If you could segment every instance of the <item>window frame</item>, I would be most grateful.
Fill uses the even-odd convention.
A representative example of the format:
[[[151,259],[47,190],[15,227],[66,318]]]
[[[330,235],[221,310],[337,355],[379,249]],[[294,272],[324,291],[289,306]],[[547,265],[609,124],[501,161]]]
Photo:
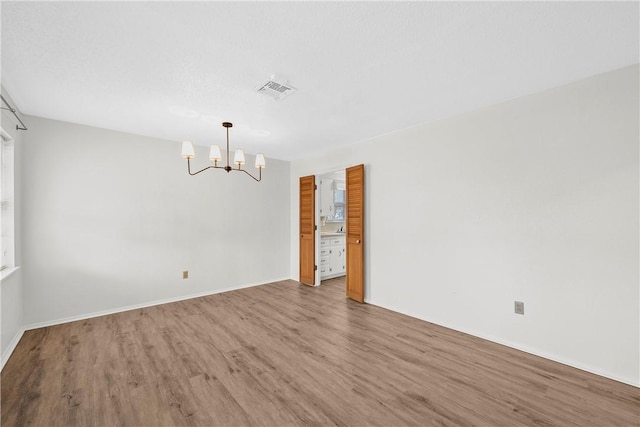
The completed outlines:
[[[0,279],[5,279],[18,269],[16,265],[15,242],[16,233],[15,226],[15,138],[3,128],[0,126],[0,234]]]

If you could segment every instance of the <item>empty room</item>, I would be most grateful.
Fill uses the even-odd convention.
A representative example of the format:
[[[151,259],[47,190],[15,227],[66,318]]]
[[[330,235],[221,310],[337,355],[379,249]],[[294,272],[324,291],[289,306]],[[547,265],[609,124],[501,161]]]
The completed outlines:
[[[0,424],[4,426],[640,426],[640,2],[177,2],[35,2],[1,1],[1,123]]]

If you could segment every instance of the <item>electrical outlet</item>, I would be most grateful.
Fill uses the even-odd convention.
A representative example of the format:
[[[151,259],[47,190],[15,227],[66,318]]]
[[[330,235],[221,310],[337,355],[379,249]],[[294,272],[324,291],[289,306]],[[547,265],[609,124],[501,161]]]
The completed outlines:
[[[514,310],[516,314],[519,314],[524,315],[524,302],[516,301],[514,303]]]
[[[189,275],[189,274],[188,270],[184,270],[186,271],[183,271],[183,279],[188,279]]]

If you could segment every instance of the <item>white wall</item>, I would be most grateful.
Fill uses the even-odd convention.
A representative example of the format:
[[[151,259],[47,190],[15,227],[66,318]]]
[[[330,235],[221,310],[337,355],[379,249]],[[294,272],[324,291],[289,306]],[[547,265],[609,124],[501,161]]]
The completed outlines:
[[[19,268],[9,276],[2,279],[0,286],[0,329],[1,333],[0,342],[1,366],[5,364],[23,332],[23,295],[22,272]],[[21,165],[23,138],[24,131],[16,130],[18,122],[12,114],[6,110],[2,110],[1,117],[1,126],[14,140],[14,212],[15,264],[19,267],[22,263],[21,238],[21,196],[22,192]],[[14,108],[18,108],[7,92],[2,88],[2,94]]]
[[[216,170],[190,177],[178,143],[35,117],[28,117],[29,130],[25,137],[23,192],[25,318],[26,324],[47,323],[161,301],[289,278],[289,200],[289,162],[268,160],[263,181],[258,183],[241,173]],[[209,165],[207,147],[196,147],[195,167]],[[182,280],[182,270],[189,270],[190,279]]]
[[[456,117],[404,130],[291,163],[291,276],[298,278],[298,177],[364,162],[366,177],[365,298],[368,302],[521,349],[632,384],[640,385],[638,205],[639,110],[638,65]],[[514,299],[525,302],[525,316],[514,314]]]

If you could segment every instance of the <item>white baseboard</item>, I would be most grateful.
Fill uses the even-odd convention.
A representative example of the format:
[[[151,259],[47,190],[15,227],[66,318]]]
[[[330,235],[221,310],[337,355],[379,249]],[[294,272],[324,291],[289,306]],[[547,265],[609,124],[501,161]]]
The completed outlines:
[[[23,335],[27,328],[21,327],[18,331],[1,357],[1,361],[0,372],[1,372],[7,362],[18,344]]]
[[[112,309],[72,316],[58,319],[39,322],[27,325],[24,330],[31,330],[66,323],[98,317],[143,308],[196,298],[221,293],[252,287],[266,285],[273,283],[291,279],[287,278],[275,279],[265,282],[245,284],[233,287],[180,296],[133,305],[120,307]]]
[[[464,333],[521,351],[559,363],[587,372],[623,383],[629,385],[640,388],[640,382],[625,378],[621,378],[606,372],[601,371],[596,368],[584,366],[574,361],[569,361],[555,355],[551,355],[542,351],[525,347],[521,345],[506,341],[496,337],[483,335],[474,331],[467,330],[460,328],[456,328],[435,322],[429,319],[392,307],[377,303],[369,299],[365,298],[365,303],[373,305],[421,320],[456,331]]]

